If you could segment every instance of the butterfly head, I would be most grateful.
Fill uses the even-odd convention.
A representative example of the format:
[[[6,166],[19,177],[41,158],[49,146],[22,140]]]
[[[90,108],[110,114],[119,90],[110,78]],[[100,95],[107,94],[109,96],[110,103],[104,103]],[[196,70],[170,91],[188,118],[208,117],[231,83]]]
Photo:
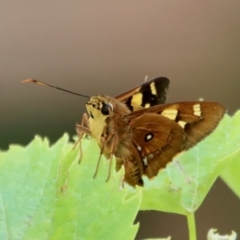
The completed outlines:
[[[111,101],[111,98],[109,98],[105,96],[94,96],[90,98],[90,100],[86,103],[86,107],[90,118],[99,120],[102,119],[104,120],[105,119],[113,112],[113,105]]]

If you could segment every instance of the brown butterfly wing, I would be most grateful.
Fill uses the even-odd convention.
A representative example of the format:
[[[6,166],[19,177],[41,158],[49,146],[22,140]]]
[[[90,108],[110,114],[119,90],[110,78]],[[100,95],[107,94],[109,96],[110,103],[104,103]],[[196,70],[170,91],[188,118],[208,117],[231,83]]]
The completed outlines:
[[[156,105],[165,103],[166,99],[166,95],[169,84],[169,79],[165,77],[159,77],[152,79],[142,84],[141,85],[130,90],[129,91],[115,97],[118,100],[126,104],[131,111],[135,111],[144,108],[148,108]]]
[[[175,122],[165,117],[158,114],[152,113],[147,113],[131,121],[130,126],[133,132],[133,143],[138,150],[142,159],[143,169],[144,167],[144,173],[150,178],[156,175],[160,169],[165,167],[167,163],[171,161],[174,156],[184,148],[185,136],[183,129]]]
[[[181,102],[183,103],[170,104],[152,107],[144,111],[140,110],[135,112],[130,113],[127,117],[130,122],[130,126],[133,132],[133,143],[138,150],[141,156],[146,175],[150,178],[156,175],[160,169],[165,167],[167,163],[171,161],[176,154],[193,146],[213,131],[223,116],[226,110],[221,104],[210,102]]]
[[[217,126],[220,121],[223,117],[226,112],[226,108],[222,105],[218,103],[201,101],[202,102],[186,102],[183,104],[178,104],[174,107],[178,109],[178,115],[175,120],[176,122],[181,123],[187,138],[185,144],[185,150],[193,146],[204,138],[212,132]]]

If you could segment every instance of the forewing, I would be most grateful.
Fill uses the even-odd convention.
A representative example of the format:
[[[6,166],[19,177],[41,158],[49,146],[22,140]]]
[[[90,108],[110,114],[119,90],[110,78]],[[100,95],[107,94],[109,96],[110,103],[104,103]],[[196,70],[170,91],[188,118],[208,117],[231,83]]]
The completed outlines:
[[[186,136],[185,146],[185,150],[193,146],[213,131],[216,127],[226,112],[226,108],[222,105],[218,103],[213,102],[199,101],[194,102],[178,102],[180,103],[161,105],[152,107],[147,110],[148,113],[155,113],[164,116],[170,120],[176,123],[183,129]],[[129,122],[140,116],[146,114],[146,110],[141,110],[130,113],[126,117]]]
[[[137,87],[130,90],[129,91],[115,97],[118,100],[124,103],[128,106],[131,111],[135,111],[144,108],[148,108],[156,105],[165,103],[166,99],[166,95],[169,84],[169,79],[165,77],[157,77],[146,82]]]

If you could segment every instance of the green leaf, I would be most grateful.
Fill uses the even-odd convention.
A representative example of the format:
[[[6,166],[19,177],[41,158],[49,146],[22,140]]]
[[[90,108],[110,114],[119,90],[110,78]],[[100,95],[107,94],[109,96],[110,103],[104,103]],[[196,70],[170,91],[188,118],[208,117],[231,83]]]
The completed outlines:
[[[99,154],[99,150],[94,142],[87,140],[82,141],[85,149],[82,161],[78,165],[79,155],[79,148],[72,150],[73,145],[68,143],[68,136],[64,135],[54,146],[50,147],[46,140],[42,141],[38,136],[25,148],[17,146],[12,146],[8,152],[0,152],[0,239],[92,239],[134,239],[138,226],[132,224],[135,218],[140,205],[141,193],[139,190],[132,198],[125,200],[126,190],[119,190],[123,174],[122,170],[117,173],[111,169],[111,177],[109,181],[105,182],[109,166],[109,161],[101,160],[97,177],[93,180],[93,176],[95,169]]]
[[[56,180],[58,169],[58,159],[60,159],[61,154],[65,147],[67,140],[66,136],[50,149],[49,149],[47,140],[42,141],[38,136],[26,149],[18,146],[11,146],[9,152],[0,152],[0,214],[1,218],[0,223],[2,227],[0,227],[0,239],[22,239],[27,237],[31,231],[33,239],[46,239],[51,226],[51,222],[54,215],[54,211],[56,195]]]
[[[222,171],[221,177],[225,182],[240,199],[240,186],[239,188],[240,180],[240,173],[239,175],[240,169],[240,159],[239,157],[234,159],[233,160],[226,168],[223,172]]]
[[[234,159],[239,159],[240,155],[240,114],[239,112],[232,118],[226,115],[217,128],[211,135],[188,151],[177,156],[174,161],[168,164],[167,168],[161,171],[156,178],[152,180],[144,179],[145,185],[143,189],[143,198],[141,206],[141,210],[150,210],[150,209],[187,215],[195,212],[202,202],[213,184],[224,168]]]
[[[226,166],[225,170],[221,173],[221,177],[226,183],[240,199],[240,186],[239,188],[240,180],[240,158],[238,157],[232,156],[232,159],[228,166]],[[233,129],[236,129],[236,125],[240,125],[240,110],[239,113],[238,111],[233,119],[232,124],[233,125],[231,125]],[[235,134],[238,135],[240,134],[240,133],[236,131]]]

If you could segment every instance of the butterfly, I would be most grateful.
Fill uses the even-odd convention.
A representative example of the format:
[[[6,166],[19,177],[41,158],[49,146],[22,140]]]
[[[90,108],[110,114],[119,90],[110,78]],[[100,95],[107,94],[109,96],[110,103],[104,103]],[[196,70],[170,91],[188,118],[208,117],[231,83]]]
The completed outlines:
[[[142,177],[144,175],[151,179],[157,175],[161,169],[165,168],[168,163],[172,161],[177,154],[192,147],[212,132],[218,124],[226,111],[225,107],[219,103],[206,101],[198,101],[180,102],[165,104],[167,91],[170,83],[169,79],[165,77],[158,77],[145,82],[139,86],[115,97],[111,97],[106,95],[91,96],[86,104],[87,114],[84,112],[81,124],[76,124],[76,130],[80,139],[86,134],[95,139],[100,149],[100,157],[103,155],[111,160],[115,155],[116,161],[116,168],[117,172],[123,165],[125,170],[124,181],[133,186],[143,186],[144,184]],[[24,82],[33,82],[52,87],[58,88],[33,79],[29,79]],[[85,95],[77,94],[86,97]]]

